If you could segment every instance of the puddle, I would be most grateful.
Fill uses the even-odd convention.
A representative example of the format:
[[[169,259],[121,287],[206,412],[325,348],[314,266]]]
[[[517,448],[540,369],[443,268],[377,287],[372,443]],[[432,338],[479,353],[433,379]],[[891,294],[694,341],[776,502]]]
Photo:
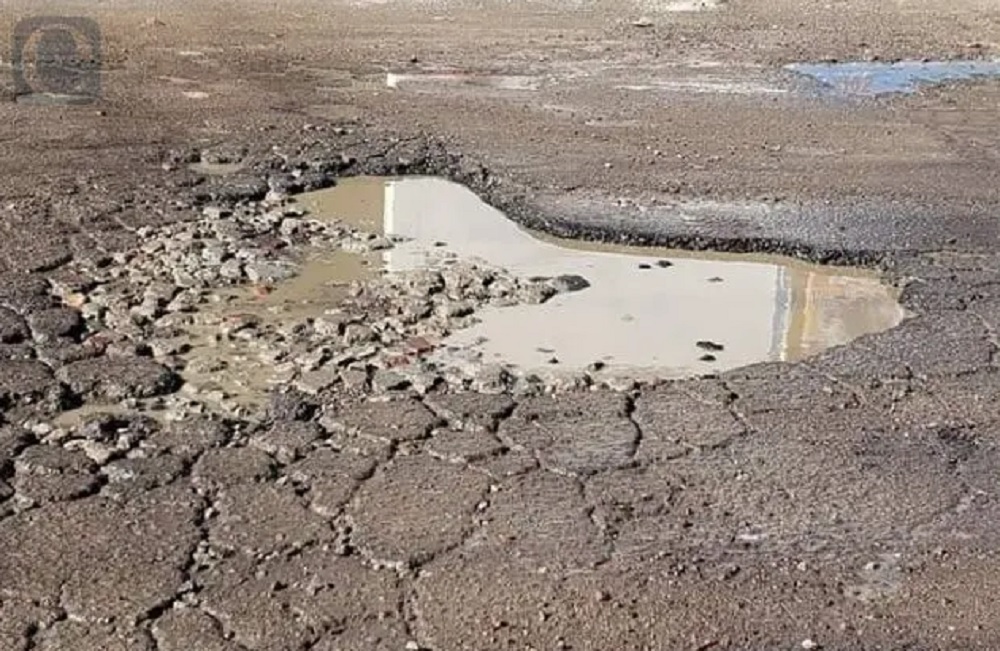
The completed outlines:
[[[788,89],[780,88],[761,83],[742,81],[731,78],[715,76],[702,76],[697,78],[687,79],[659,80],[644,84],[621,85],[616,87],[621,90],[640,91],[658,91],[680,93],[693,93],[700,94],[707,93],[745,95],[768,94],[788,94]]]
[[[500,90],[521,91],[529,91],[538,90],[541,85],[540,77],[530,76],[454,72],[447,73],[419,73],[413,74],[387,73],[385,83],[388,88],[407,90],[435,89],[445,87],[463,86],[480,87]]]
[[[325,255],[317,255],[303,261],[298,274],[288,280],[270,285],[266,292],[259,287],[241,287],[217,293],[224,307],[219,313],[252,315],[264,321],[276,323],[303,319],[315,316],[334,306],[346,296],[351,281],[368,279],[379,272],[379,262],[372,254],[364,255],[338,250]]]
[[[15,96],[15,103],[35,105],[80,105],[92,103],[95,99],[94,95],[78,94],[80,95],[39,92]]]
[[[714,10],[726,4],[726,0],[676,0],[658,6],[658,9],[669,12],[694,12]]]
[[[585,290],[558,295],[543,304],[484,308],[476,313],[479,323],[451,335],[429,359],[446,364],[473,358],[510,364],[522,371],[577,371],[599,361],[607,373],[682,377],[723,370],[759,362],[802,359],[865,334],[893,327],[906,316],[896,300],[897,292],[868,271],[810,265],[782,258],[691,254],[676,251],[607,246],[558,240],[524,231],[464,187],[439,178],[358,178],[344,180],[336,187],[300,196],[299,201],[317,217],[344,220],[372,232],[406,238],[394,248],[376,253],[385,271],[400,272],[444,264],[445,254],[502,268],[524,277],[581,275],[591,284]],[[360,268],[331,270],[342,281],[356,277]],[[309,268],[293,283],[309,287]]]
[[[410,72],[389,72],[378,74],[365,74],[359,75],[343,70],[331,70],[308,68],[300,69],[317,77],[322,83],[316,89],[321,92],[335,92],[344,90],[381,91],[386,89],[413,92],[453,92],[461,90],[477,91],[538,91],[542,86],[543,78],[535,75],[513,75],[455,70],[426,70]]]
[[[921,85],[932,85],[958,81],[970,81],[979,79],[1000,77],[1000,61],[904,61],[895,63],[881,62],[799,63],[785,66],[787,70],[809,77],[841,94],[867,96],[898,93],[911,94],[917,91]]]

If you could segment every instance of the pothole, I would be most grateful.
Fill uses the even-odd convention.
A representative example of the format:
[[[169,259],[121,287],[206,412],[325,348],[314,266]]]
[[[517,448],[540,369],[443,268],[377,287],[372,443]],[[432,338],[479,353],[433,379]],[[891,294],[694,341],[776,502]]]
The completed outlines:
[[[838,94],[858,96],[874,96],[888,94],[912,94],[922,86],[1000,77],[1000,60],[957,60],[953,61],[848,62],[814,63],[797,63],[784,66],[787,70],[809,77]]]
[[[359,178],[342,181],[337,187],[299,196],[299,202],[315,218],[340,220],[366,231],[403,240],[377,253],[383,271],[396,273],[446,267],[457,259],[502,269],[528,279],[571,279],[579,285],[538,305],[486,306],[476,312],[475,323],[448,336],[427,358],[440,365],[498,363],[514,367],[518,373],[598,371],[605,374],[637,374],[673,378],[724,370],[763,361],[797,361],[866,334],[893,327],[906,316],[896,299],[898,293],[869,271],[811,265],[788,259],[756,256],[698,256],[677,251],[619,247],[557,240],[525,231],[462,186],[437,178]],[[371,266],[340,267],[345,282],[371,272]]]
[[[115,255],[114,263],[83,268],[94,288],[64,297],[85,315],[90,330],[116,343],[116,355],[135,348],[182,375],[181,393],[126,407],[160,410],[169,421],[209,409],[245,419],[260,413],[271,391],[291,387],[312,394],[340,391],[382,394],[402,389],[424,392],[443,384],[453,390],[530,393],[591,385],[625,388],[638,381],[700,376],[762,361],[794,361],[895,325],[905,318],[894,291],[870,271],[810,265],[783,258],[709,255],[558,240],[522,229],[463,186],[438,178],[342,178],[334,188],[299,195],[295,201],[279,196],[230,210],[206,205],[201,219],[136,230],[143,244],[132,253]]]

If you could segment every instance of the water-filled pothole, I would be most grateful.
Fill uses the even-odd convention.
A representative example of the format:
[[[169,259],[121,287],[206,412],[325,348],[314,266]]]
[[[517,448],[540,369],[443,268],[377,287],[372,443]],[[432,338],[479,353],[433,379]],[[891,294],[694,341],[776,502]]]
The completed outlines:
[[[286,295],[291,312],[321,314],[343,296],[321,288],[372,275],[380,268],[390,274],[446,266],[461,259],[507,270],[523,278],[568,278],[575,287],[540,304],[479,307],[473,325],[454,331],[425,358],[440,364],[502,363],[525,373],[594,370],[601,373],[674,378],[709,373],[759,362],[799,360],[862,335],[894,327],[905,317],[895,289],[882,283],[875,273],[864,270],[818,266],[778,257],[710,255],[564,241],[525,231],[462,186],[437,178],[356,178],[341,181],[336,187],[299,196],[299,203],[317,220],[338,220],[397,241],[373,253],[375,264],[335,264],[321,257],[305,264],[300,276],[277,285],[271,301]],[[309,302],[300,300],[312,288],[314,295]]]
[[[909,94],[916,92],[921,85],[932,85],[950,82],[1000,77],[1000,61],[972,60],[962,61],[850,62],[820,63],[799,63],[788,65],[786,69],[809,77],[840,94],[848,95],[871,96],[896,93]]]

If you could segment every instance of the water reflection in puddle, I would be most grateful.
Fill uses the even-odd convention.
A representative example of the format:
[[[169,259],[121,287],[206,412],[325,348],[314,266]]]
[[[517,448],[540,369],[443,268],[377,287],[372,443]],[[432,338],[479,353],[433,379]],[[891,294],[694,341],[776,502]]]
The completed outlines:
[[[337,187],[301,196],[300,201],[315,217],[345,220],[373,232],[407,238],[393,248],[379,253],[385,271],[400,272],[441,264],[443,250],[527,277],[575,274],[585,277],[591,286],[581,291],[559,295],[542,305],[486,308],[477,313],[480,323],[452,335],[435,355],[442,363],[469,355],[514,365],[523,370],[554,369],[553,358],[563,370],[579,370],[599,360],[607,371],[650,372],[662,377],[680,377],[733,368],[762,361],[798,360],[865,334],[893,327],[906,315],[896,300],[896,291],[867,271],[809,265],[785,259],[733,256],[695,256],[675,251],[612,247],[556,240],[526,232],[460,185],[436,178],[379,179],[359,178],[342,181]]]
[[[902,61],[897,63],[877,62],[799,63],[785,66],[790,71],[810,77],[841,94],[869,96],[896,93],[910,94],[916,91],[920,85],[970,80],[1000,76],[1000,61]]]

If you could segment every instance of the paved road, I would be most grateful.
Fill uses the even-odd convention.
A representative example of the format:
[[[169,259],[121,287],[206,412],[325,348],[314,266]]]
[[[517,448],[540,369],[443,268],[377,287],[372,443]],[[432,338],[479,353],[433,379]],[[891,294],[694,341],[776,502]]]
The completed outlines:
[[[286,3],[105,3],[86,9],[102,25],[105,70],[99,103],[72,107],[1,103],[0,387],[0,649],[26,650],[639,649],[996,649],[1000,644],[997,503],[1000,293],[996,227],[997,83],[950,87],[905,98],[836,102],[813,97],[779,67],[801,59],[991,56],[1000,41],[1000,12],[986,0],[823,3],[734,0],[715,10],[684,13],[645,3],[485,3],[329,4],[296,0]],[[519,220],[554,231],[698,246],[769,250],[880,265],[901,284],[911,320],[795,365],[760,365],[709,378],[623,391],[569,391],[553,397],[480,392],[396,393],[388,403],[342,387],[315,395],[277,394],[261,420],[189,415],[173,423],[149,418],[144,409],[183,390],[174,371],[150,357],[148,346],[169,324],[120,323],[99,335],[70,297],[93,290],[85,269],[122,268],[113,290],[147,306],[152,285],[128,254],[174,222],[197,218],[203,208],[260,199],[273,179],[288,183],[294,167],[325,183],[339,174],[421,172],[461,179]],[[453,67],[513,77],[495,84],[385,89],[385,72],[439,71]],[[247,172],[219,180],[193,174],[185,164],[199,158],[250,160]],[[125,414],[53,425],[66,409],[116,403]],[[6,3],[4,17],[82,11],[65,3]],[[702,206],[698,221],[677,220],[677,207]]]

